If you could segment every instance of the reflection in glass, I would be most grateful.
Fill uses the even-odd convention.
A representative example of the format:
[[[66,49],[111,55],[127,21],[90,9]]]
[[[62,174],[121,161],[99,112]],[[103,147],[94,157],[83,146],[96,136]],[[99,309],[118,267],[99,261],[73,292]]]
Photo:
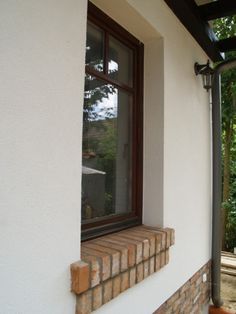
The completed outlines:
[[[83,164],[82,171],[82,212],[83,220],[129,212],[131,209],[131,121],[131,96],[124,92],[119,90],[112,85],[108,84],[89,75],[86,75],[83,117],[83,153],[82,160]]]
[[[98,71],[103,71],[103,66],[104,60],[103,62],[104,41],[104,36],[103,31],[94,25],[88,22],[87,26],[87,30],[86,51],[86,65],[88,65],[92,67]]]
[[[109,76],[116,80],[117,80],[131,87],[132,87],[133,83],[132,81],[133,73],[133,53],[131,49],[124,45],[119,41],[114,38],[115,37],[110,36],[109,39],[109,59],[108,70]]]

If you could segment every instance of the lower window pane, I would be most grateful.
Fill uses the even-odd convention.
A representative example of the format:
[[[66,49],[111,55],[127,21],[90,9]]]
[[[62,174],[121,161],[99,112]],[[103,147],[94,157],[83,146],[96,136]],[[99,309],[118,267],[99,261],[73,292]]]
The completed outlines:
[[[127,93],[118,89],[112,85],[108,84],[89,75],[86,75],[85,88],[83,118],[83,136],[82,177],[82,214],[83,222],[87,222],[92,219],[106,217],[131,212],[131,175],[132,167],[131,163],[132,141],[131,127],[132,119],[132,97]]]

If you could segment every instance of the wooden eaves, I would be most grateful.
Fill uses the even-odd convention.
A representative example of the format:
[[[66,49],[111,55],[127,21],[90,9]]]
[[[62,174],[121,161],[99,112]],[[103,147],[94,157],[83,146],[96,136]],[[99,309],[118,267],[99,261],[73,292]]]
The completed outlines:
[[[196,40],[206,53],[211,60],[215,62],[223,60],[223,56],[222,52],[225,52],[235,50],[236,52],[236,36],[226,39],[218,41],[213,31],[208,22],[210,20],[232,15],[236,14],[236,1],[232,0],[220,0],[216,1],[206,4],[198,6],[194,0],[164,0],[166,3],[186,28]]]

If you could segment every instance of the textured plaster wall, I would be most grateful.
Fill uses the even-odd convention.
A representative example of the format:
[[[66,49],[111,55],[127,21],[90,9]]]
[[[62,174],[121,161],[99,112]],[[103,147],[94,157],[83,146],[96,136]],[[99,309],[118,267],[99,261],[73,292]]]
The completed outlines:
[[[0,171],[1,175],[0,184],[0,312],[6,314],[55,314],[74,313],[75,300],[70,292],[69,263],[79,259],[80,227],[81,142],[86,12],[87,0],[13,0],[0,2]],[[144,314],[151,313],[210,258],[210,113],[207,94],[202,88],[200,77],[196,78],[193,72],[194,61],[205,62],[207,57],[162,0],[93,0],[145,44],[145,97],[144,198],[144,223],[171,226],[176,229],[176,245],[171,251],[170,264],[158,273],[150,277],[102,307],[97,313],[107,314],[130,313]]]
[[[74,313],[75,300],[70,291],[70,281],[69,266],[71,262],[79,259],[80,227],[80,180],[81,132],[83,92],[85,37],[87,0],[12,0],[0,2],[0,156],[0,301],[0,314],[57,314]]]

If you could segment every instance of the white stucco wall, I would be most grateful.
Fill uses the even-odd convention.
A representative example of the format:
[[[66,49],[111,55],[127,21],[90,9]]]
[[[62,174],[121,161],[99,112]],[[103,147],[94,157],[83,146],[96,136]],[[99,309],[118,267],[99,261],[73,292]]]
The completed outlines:
[[[150,0],[146,1],[138,0],[119,1],[93,0],[96,4],[145,43],[145,131],[144,170],[144,222],[148,224],[158,224],[175,228],[176,234],[176,245],[171,249],[170,264],[158,273],[150,277],[135,287],[122,294],[96,312],[102,314],[128,312],[132,312],[140,314],[152,313],[202,266],[210,259],[211,225],[211,136],[209,96],[202,87],[201,78],[195,76],[193,66],[195,62],[205,63],[208,57],[185,29],[163,1]],[[127,18],[126,11],[132,19]],[[162,171],[159,165],[163,165]]]
[[[0,174],[0,314],[55,314],[74,313],[75,300],[70,292],[69,264],[80,258],[80,224],[81,141],[86,12],[87,0],[22,0],[0,1]],[[172,227],[176,229],[176,244],[171,250],[169,265],[99,309],[96,313],[109,314],[127,313],[150,314],[161,304],[210,258],[210,167],[210,112],[207,93],[203,90],[200,77],[195,77],[193,70],[194,61],[205,62],[207,57],[162,0],[93,0],[97,4],[137,37],[144,42],[145,48],[144,187],[144,222]]]
[[[81,131],[83,92],[84,55],[87,1],[79,0],[12,0],[8,1],[0,1],[0,174],[0,314],[57,314],[74,313],[75,299],[70,292],[70,278],[69,267],[70,263],[79,259],[80,227],[80,181]]]

